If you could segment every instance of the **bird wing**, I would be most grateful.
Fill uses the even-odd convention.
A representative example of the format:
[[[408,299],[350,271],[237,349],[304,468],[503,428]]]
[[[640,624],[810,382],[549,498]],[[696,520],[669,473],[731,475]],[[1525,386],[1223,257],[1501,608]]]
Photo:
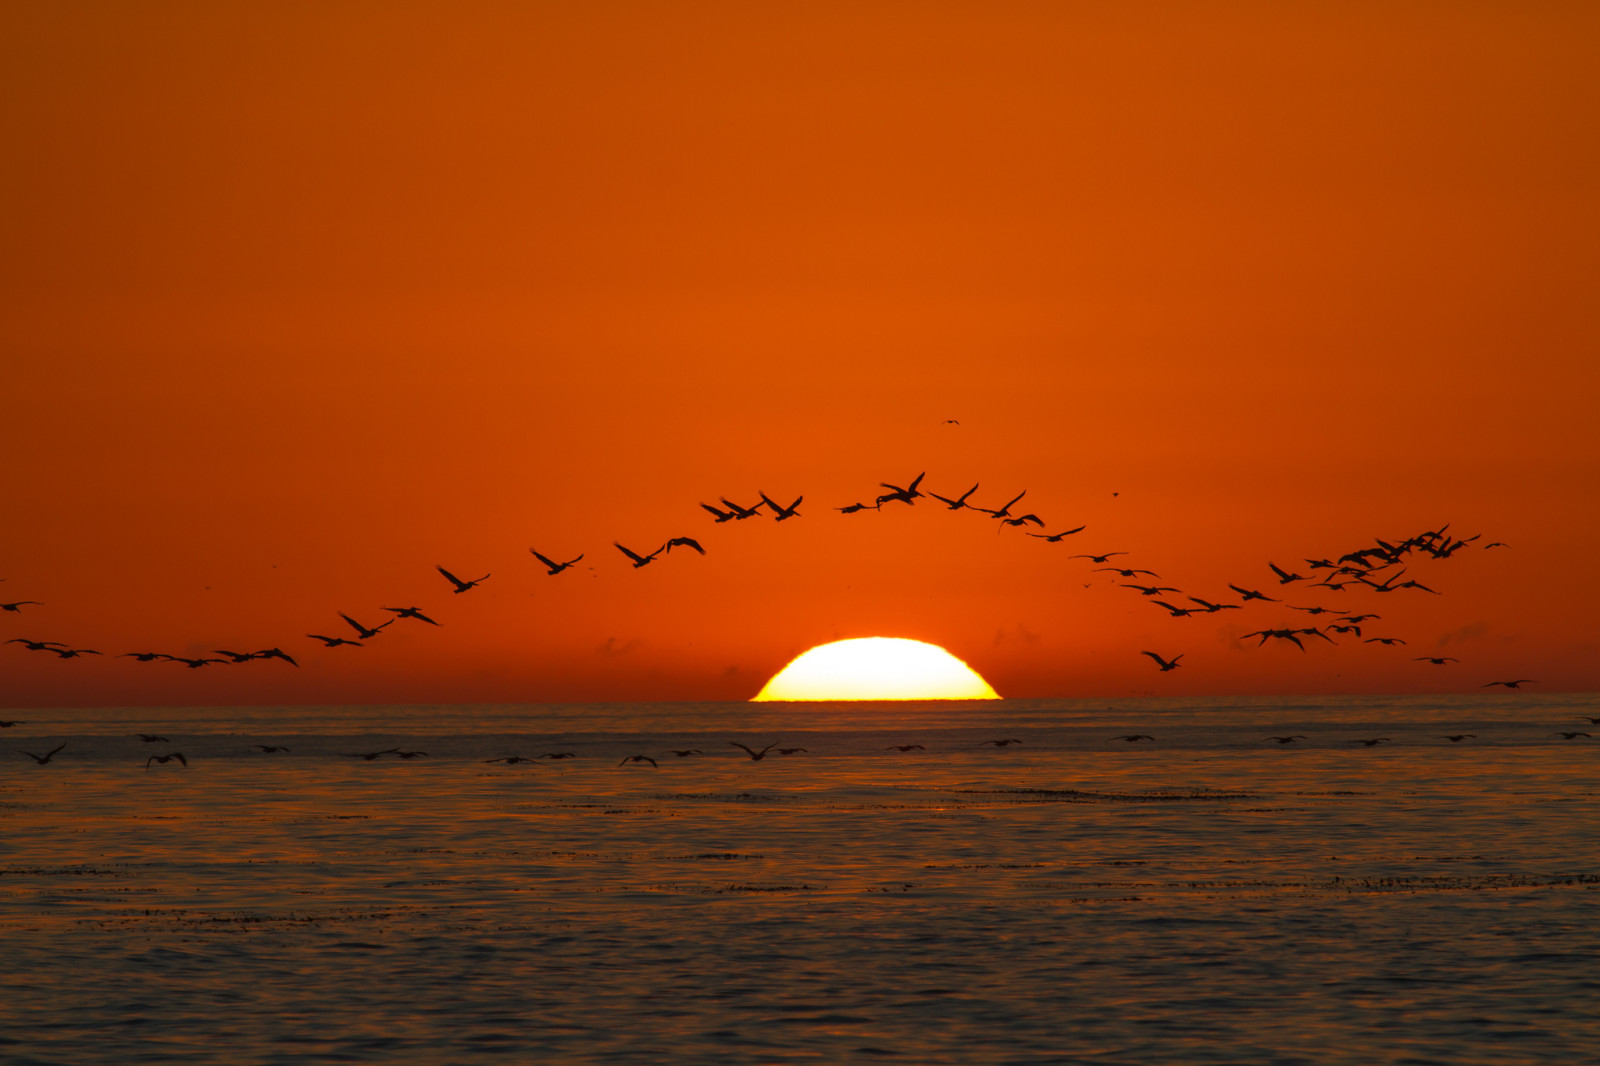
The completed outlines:
[[[636,553],[617,542],[613,542],[615,546],[628,557],[636,562],[645,562],[644,558]]]
[[[435,568],[448,580],[457,585],[465,584],[461,580],[440,565]]]
[[[540,553],[530,548],[529,551],[543,564],[551,568],[557,568],[559,564],[544,556]]]

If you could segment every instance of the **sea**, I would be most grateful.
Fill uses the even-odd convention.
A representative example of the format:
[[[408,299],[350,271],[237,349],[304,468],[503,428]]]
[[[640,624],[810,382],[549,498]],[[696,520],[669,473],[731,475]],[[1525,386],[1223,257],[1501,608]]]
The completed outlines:
[[[9,1065],[161,1063],[864,1063],[1571,1064],[1600,1062],[1600,726],[1600,695],[1511,694],[1451,696],[929,702],[44,709],[4,713],[21,723],[0,731],[0,1060]]]

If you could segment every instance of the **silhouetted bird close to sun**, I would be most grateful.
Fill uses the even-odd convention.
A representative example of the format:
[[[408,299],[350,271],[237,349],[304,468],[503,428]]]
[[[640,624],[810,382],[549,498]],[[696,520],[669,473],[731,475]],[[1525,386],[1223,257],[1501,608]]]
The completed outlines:
[[[1459,743],[1465,739],[1476,739],[1476,735],[1470,734],[1457,734],[1455,735],[1447,735],[1439,736],[1438,739],[1446,739],[1453,743]]]
[[[45,765],[49,763],[57,753],[64,749],[66,745],[64,742],[42,756],[26,751],[21,753],[31,758],[39,765]]]
[[[731,746],[739,747],[746,752],[753,761],[762,761],[770,751],[777,747],[780,742],[774,742],[757,751],[740,742],[729,742]]]
[[[618,765],[619,767],[630,763],[648,763],[653,767],[658,767],[657,761],[653,758],[649,756],[639,754],[635,754],[624,758]]]
[[[1291,735],[1289,736],[1271,736],[1267,738],[1275,741],[1280,744],[1288,744],[1300,739],[1306,739],[1305,735]]]
[[[1141,651],[1141,654],[1152,658],[1158,665],[1160,672],[1168,672],[1176,668],[1184,654],[1180,654],[1169,660],[1165,659],[1157,653],[1150,651]]]
[[[908,744],[906,745],[892,745],[883,750],[894,750],[902,752],[907,752],[915,750],[926,750],[921,744]]]
[[[308,637],[322,641],[325,647],[335,647],[340,645],[363,646],[359,641],[354,641],[339,637],[332,637],[324,635],[314,634],[307,634]]]
[[[1412,661],[1421,661],[1428,662],[1434,665],[1443,665],[1454,662],[1459,662],[1460,660],[1453,657],[1434,657],[1425,656],[1421,657],[1417,657]]]
[[[565,562],[557,562],[530,548],[529,551],[538,559],[540,563],[547,567],[547,574],[552,576],[559,574],[572,566],[583,558],[583,554]],[[731,519],[733,517],[730,513],[727,518]]]
[[[1538,683],[1533,679],[1519,679],[1507,681],[1494,681],[1485,684],[1479,687],[1486,687],[1503,686],[1509,689],[1518,689],[1522,684],[1529,683]]]
[[[1155,738],[1151,735],[1145,734],[1128,734],[1110,738],[1113,740],[1118,740],[1130,743],[1136,742],[1140,740],[1149,740],[1153,742]]]
[[[492,574],[487,573],[480,578],[468,581],[463,581],[441,566],[436,566],[437,571],[455,586],[452,591],[457,594],[463,593],[475,587],[483,581],[488,579]]]
[[[1579,737],[1591,738],[1591,734],[1587,732],[1571,731],[1560,731],[1550,734],[1550,736],[1559,736],[1569,741]]]
[[[39,601],[15,601],[8,603],[0,603],[0,609],[10,612],[21,613],[20,608],[26,605],[44,605]]]
[[[1072,529],[1065,530],[1057,534],[1027,533],[1028,536],[1046,540],[1052,543],[1057,543],[1066,537],[1081,532],[1086,529],[1086,525],[1082,525]]]
[[[783,507],[769,497],[764,493],[759,493],[763,503],[774,512],[776,521],[782,521],[794,517],[800,517],[797,508],[803,500],[803,496],[797,498],[787,507]]]
[[[675,537],[666,542],[665,548],[668,554],[675,547],[688,547],[693,549],[699,554],[703,556],[706,554],[706,550],[693,538],[685,537]]]
[[[646,565],[667,550],[666,544],[647,555],[641,555],[629,549],[615,541],[614,546],[632,561],[633,568],[637,569]]]
[[[381,609],[395,613],[398,619],[403,618],[412,618],[436,626],[441,625],[423,613],[421,609],[416,607],[395,608],[391,607],[385,607]]]
[[[887,482],[879,485],[892,490],[890,493],[878,496],[876,502],[877,506],[881,508],[884,503],[895,501],[904,502],[910,505],[914,503],[914,499],[923,495],[917,488],[925,475],[923,471],[905,489]]]
[[[251,746],[263,754],[286,753],[290,753],[290,749],[285,746],[259,744]]]
[[[1269,597],[1258,591],[1246,589],[1230,583],[1227,587],[1240,594],[1244,601],[1259,600],[1271,602],[1282,602]]]
[[[346,614],[340,613],[340,617],[342,618],[357,631],[361,640],[370,639],[378,635],[381,630],[394,623],[397,619],[391,619],[371,628],[366,627]]]
[[[180,752],[173,752],[165,755],[151,755],[147,759],[145,770],[148,771],[152,763],[166,764],[175,759],[184,766],[187,767],[187,760],[184,754]]]
[[[935,493],[927,494],[947,505],[949,510],[969,509],[966,501],[979,486],[976,482],[970,489],[954,500]]]

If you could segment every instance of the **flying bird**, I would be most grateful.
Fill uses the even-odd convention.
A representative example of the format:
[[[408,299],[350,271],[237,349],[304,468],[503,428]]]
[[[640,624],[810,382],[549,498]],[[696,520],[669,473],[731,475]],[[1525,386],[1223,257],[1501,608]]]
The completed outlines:
[[[1297,580],[1305,580],[1304,575],[1292,574],[1276,566],[1275,563],[1269,562],[1268,565],[1278,577],[1281,584],[1287,584]]]
[[[162,653],[148,652],[138,652],[136,653],[121,653],[118,657],[133,657],[142,662],[150,662],[164,657]]]
[[[492,575],[487,573],[482,577],[468,581],[463,581],[441,566],[436,566],[436,570],[455,586],[453,592],[457,594],[470,590]]]
[[[184,754],[180,752],[174,752],[164,755],[152,755],[147,758],[145,770],[148,771],[152,763],[166,764],[175,759],[179,761],[183,766],[187,767],[187,760]]]
[[[1476,739],[1476,735],[1470,734],[1457,734],[1455,735],[1446,735],[1438,737],[1438,739],[1445,739],[1454,743],[1458,743],[1465,739]]]
[[[1099,567],[1093,572],[1112,572],[1126,578],[1133,578],[1141,575],[1145,575],[1155,577],[1159,580],[1159,575],[1155,572],[1143,569],[1139,569],[1110,567]]]
[[[307,634],[308,637],[322,641],[325,647],[333,647],[341,645],[363,646],[360,641],[354,641],[343,638],[316,634]]]
[[[19,725],[28,723],[18,720],[0,720],[0,728],[12,728]]]
[[[1303,735],[1292,735],[1290,736],[1271,736],[1265,739],[1271,739],[1281,744],[1288,744],[1300,739],[1308,739]]]
[[[232,664],[238,664],[251,661],[256,657],[253,653],[213,649],[214,654],[226,656]]]
[[[1164,608],[1174,617],[1187,617],[1196,613],[1203,613],[1197,608],[1183,608],[1175,606],[1165,601],[1159,600],[1153,600],[1154,604]]]
[[[1230,583],[1228,587],[1241,595],[1242,599],[1246,602],[1253,600],[1261,600],[1271,602],[1282,602],[1273,598],[1269,597],[1258,591],[1246,589]]]
[[[1566,731],[1561,731],[1550,734],[1550,736],[1559,736],[1569,741],[1579,737],[1583,737],[1587,738],[1591,737],[1591,733],[1574,731],[1570,732]]]
[[[422,751],[407,751],[394,749],[394,753],[400,758],[404,760],[409,760],[418,757],[426,757],[429,753]]]
[[[946,504],[950,510],[971,509],[965,502],[980,485],[976,484],[959,497],[953,500],[935,493],[929,493],[928,495]]]
[[[753,761],[760,761],[773,749],[777,747],[780,742],[774,742],[757,751],[739,742],[729,741],[730,745],[738,747],[745,751]]]
[[[699,749],[668,749],[669,753],[681,758],[704,753]]]
[[[253,658],[262,659],[276,658],[298,667],[297,661],[280,648],[275,647],[270,649],[260,650],[253,653]]]
[[[385,607],[381,609],[395,613],[398,618],[412,618],[436,626],[441,625],[423,613],[419,607],[409,607],[401,608]]]
[[[880,486],[891,489],[891,493],[878,496],[876,502],[880,508],[885,502],[898,501],[913,505],[915,498],[923,495],[917,488],[925,475],[925,471],[917,476],[905,489],[890,483],[880,483]]]
[[[1140,740],[1149,740],[1153,742],[1155,738],[1153,736],[1145,734],[1129,734],[1110,738],[1113,740],[1118,740],[1130,743],[1136,742]]]
[[[921,744],[907,744],[905,745],[892,745],[883,750],[894,750],[902,752],[908,752],[914,750],[926,750]]]
[[[1029,513],[1013,518],[1000,518],[1000,527],[1010,526],[1015,527],[1031,522],[1042,529],[1045,524],[1036,514]]]
[[[808,753],[808,749],[801,747],[784,747],[776,749],[776,754],[786,756],[798,753]]]
[[[575,758],[575,753],[569,752],[547,752],[542,754],[537,758],[548,758],[554,760],[559,760]]]
[[[725,497],[720,497],[720,501],[726,506],[732,509],[734,520],[742,520],[756,516],[760,513],[761,504],[759,503],[748,508],[732,502]]]
[[[1152,658],[1158,665],[1160,672],[1168,672],[1176,668],[1184,654],[1180,654],[1169,660],[1165,659],[1157,653],[1149,651],[1141,651],[1141,654]]]
[[[44,605],[39,601],[16,601],[8,603],[0,603],[0,609],[10,612],[21,613],[20,608],[26,605]]]
[[[1351,742],[1357,743],[1369,748],[1384,742],[1388,742],[1391,738],[1383,737],[1378,738],[1357,739]]]
[[[1371,643],[1379,643],[1386,646],[1390,646],[1398,644],[1403,645],[1407,643],[1403,638],[1381,637],[1376,637],[1372,638],[1367,638],[1362,642]]]
[[[1119,583],[1120,587],[1134,589],[1146,596],[1154,596],[1164,592],[1181,592],[1181,589],[1167,587],[1151,586],[1144,586],[1135,584]]]
[[[640,754],[635,754],[624,758],[618,765],[619,767],[630,763],[648,763],[653,767],[658,767],[657,761],[652,757]]]
[[[65,746],[64,742],[42,756],[24,750],[22,754],[26,755],[33,759],[39,765],[45,765],[49,763],[55,755],[61,751]]]
[[[1433,657],[1425,656],[1423,657],[1417,657],[1412,661],[1425,661],[1435,665],[1443,665],[1453,662],[1459,662],[1459,659],[1452,657]]]
[[[192,670],[211,664],[227,664],[228,660],[208,657],[192,658],[168,655],[162,657],[169,661],[182,663]]]
[[[540,563],[548,568],[547,574],[552,576],[560,573],[569,568],[584,557],[583,553],[569,561],[558,563],[529,547],[530,552],[538,559]],[[732,518],[732,514],[728,514],[726,518]],[[718,519],[722,521],[727,519]]]
[[[272,745],[259,744],[251,746],[264,754],[283,753],[289,753],[290,749],[285,746],[278,746]]]
[[[493,759],[484,760],[485,763],[503,763],[509,765],[513,765],[525,762],[531,763],[536,762],[536,758],[515,755]]]
[[[1207,613],[1215,613],[1222,610],[1231,609],[1242,609],[1242,605],[1222,604],[1217,604],[1197,597],[1189,596],[1187,598],[1203,607]]]
[[[780,506],[763,492],[759,493],[764,504],[775,512],[775,521],[781,521],[794,517],[800,517],[797,508],[803,500],[803,496],[797,497],[795,501],[787,507]]]
[[[615,547],[633,561],[633,568],[637,569],[646,565],[667,550],[668,545],[664,544],[659,548],[647,555],[641,556],[617,542],[614,542]]]
[[[1485,684],[1479,687],[1486,687],[1503,686],[1509,689],[1515,689],[1526,683],[1538,683],[1533,679],[1517,679],[1519,680],[1501,681],[1494,681]]]
[[[670,539],[665,546],[668,555],[673,547],[688,547],[693,549],[703,556],[707,553],[704,548],[694,539],[687,537],[678,537]]]
[[[60,642],[50,641],[36,641],[23,638],[11,638],[5,643],[20,643],[24,645],[26,649],[31,651],[52,650],[56,647],[65,647]]]
[[[1019,744],[1023,743],[1019,739],[1011,738],[1005,739],[996,739],[985,741],[984,745],[992,745],[998,747],[1005,747],[1012,744]]]
[[[868,509],[881,510],[881,504],[877,504],[869,505],[857,502],[846,506],[834,508],[847,515],[863,510]]]
[[[164,742],[170,742],[166,736],[137,733],[132,735],[139,737],[141,741],[145,743]]]
[[[1026,495],[1026,489],[1000,508],[993,510],[982,508],[973,508],[973,509],[985,512],[998,519],[1003,519],[1009,516],[1010,512],[1010,508]]]
[[[373,761],[379,758],[384,754],[395,753],[399,752],[397,748],[392,748],[374,752],[364,753],[341,753],[345,757],[349,757],[360,758],[366,761]]]
[[[698,505],[714,516],[714,521],[719,524],[735,519],[739,516],[734,511],[725,511],[702,502]],[[542,562],[551,567],[557,565],[539,555]],[[560,571],[552,570],[552,574]]]
[[[370,639],[378,635],[381,630],[397,621],[399,619],[391,619],[384,622],[375,627],[369,629],[346,614],[340,613],[340,617],[356,630],[361,640]]]
[[[1029,532],[1027,535],[1041,539],[1046,539],[1048,542],[1057,543],[1066,537],[1081,532],[1086,529],[1086,525],[1081,525],[1078,527],[1063,531],[1059,533],[1050,535]],[[1112,553],[1115,554],[1126,554],[1124,553]]]
[[[1087,559],[1098,565],[1104,565],[1111,557],[1130,553],[1125,551],[1117,551],[1102,555],[1080,554],[1069,556],[1069,558],[1078,558]]]

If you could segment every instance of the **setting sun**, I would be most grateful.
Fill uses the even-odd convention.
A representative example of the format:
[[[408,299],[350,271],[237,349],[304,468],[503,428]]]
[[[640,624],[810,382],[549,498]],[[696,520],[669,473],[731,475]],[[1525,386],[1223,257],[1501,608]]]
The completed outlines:
[[[993,688],[965,663],[936,645],[909,639],[875,637],[844,640],[812,648],[792,661],[766,684],[754,701],[989,699],[1000,698]]]

